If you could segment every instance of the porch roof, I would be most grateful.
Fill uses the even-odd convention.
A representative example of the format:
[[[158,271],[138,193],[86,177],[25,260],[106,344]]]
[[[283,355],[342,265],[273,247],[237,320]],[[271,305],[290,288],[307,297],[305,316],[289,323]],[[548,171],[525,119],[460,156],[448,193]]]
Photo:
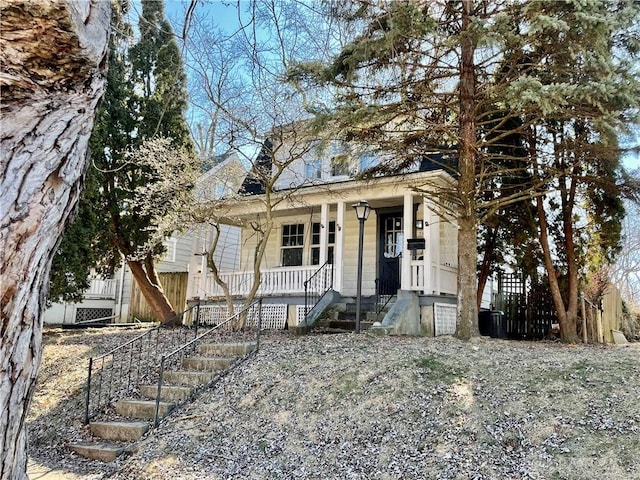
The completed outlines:
[[[401,198],[406,191],[417,188],[434,191],[444,188],[451,189],[455,187],[456,181],[452,176],[443,170],[434,170],[360,180],[351,179],[334,182],[319,182],[306,184],[292,189],[270,192],[272,211],[276,214],[285,214],[289,212],[339,201],[348,202],[356,202],[362,199],[366,199],[374,209],[387,206],[385,202],[394,198]],[[265,211],[266,194],[238,196],[225,200],[220,207],[218,213],[219,220],[223,223],[236,224],[241,224],[243,218],[250,217]]]

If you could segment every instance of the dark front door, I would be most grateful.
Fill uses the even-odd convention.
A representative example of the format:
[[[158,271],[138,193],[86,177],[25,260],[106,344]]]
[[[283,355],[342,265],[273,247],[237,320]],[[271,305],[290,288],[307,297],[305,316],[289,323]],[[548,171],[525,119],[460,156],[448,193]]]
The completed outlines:
[[[381,295],[395,295],[400,287],[400,258],[404,244],[403,231],[403,219],[402,212],[380,215],[380,243],[378,277],[378,293]]]

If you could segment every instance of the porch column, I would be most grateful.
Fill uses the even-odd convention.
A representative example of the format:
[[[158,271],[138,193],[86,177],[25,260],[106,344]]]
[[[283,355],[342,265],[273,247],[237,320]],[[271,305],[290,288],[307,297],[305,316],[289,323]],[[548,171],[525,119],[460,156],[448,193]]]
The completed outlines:
[[[442,290],[441,287],[441,269],[440,246],[440,230],[442,226],[442,219],[433,211],[431,212],[430,225],[431,244],[430,251],[431,249],[432,272],[433,270],[432,290],[434,293],[439,295]]]
[[[428,205],[426,198],[423,198],[423,234],[425,242],[425,246],[423,258],[423,274],[424,294],[431,294],[435,289],[432,273],[432,252],[433,248],[432,243],[432,238],[434,234],[434,230],[437,226],[437,224],[433,225],[432,212]]]
[[[201,253],[200,260],[200,267],[201,273],[199,291],[199,296],[205,300],[209,294],[207,291],[207,284],[208,268],[205,254],[204,254],[207,250],[208,240],[210,233],[212,227],[205,227],[201,230],[200,241],[200,249],[198,253]]]
[[[411,254],[407,247],[408,244],[407,240],[412,237],[414,220],[413,209],[413,196],[412,192],[408,191],[404,195],[403,222],[403,245],[401,261],[401,284],[400,288],[403,290],[411,290]]]
[[[320,221],[320,243],[319,266],[322,266],[327,260],[327,250],[328,238],[329,222],[328,217],[329,205],[325,203],[321,204]]]
[[[337,202],[336,229],[336,233],[334,253],[334,260],[333,264],[334,272],[334,290],[341,293],[343,286],[343,267],[344,255],[345,207],[345,203],[342,201]]]

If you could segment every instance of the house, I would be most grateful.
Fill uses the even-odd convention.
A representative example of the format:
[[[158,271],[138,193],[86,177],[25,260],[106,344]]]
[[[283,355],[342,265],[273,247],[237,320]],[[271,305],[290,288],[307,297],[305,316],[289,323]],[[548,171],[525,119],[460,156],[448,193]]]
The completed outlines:
[[[153,315],[124,260],[119,267],[110,278],[104,279],[97,276],[91,281],[91,286],[83,295],[82,301],[78,303],[54,303],[44,313],[44,322],[48,324],[76,324],[103,319],[108,322],[113,319],[117,322],[131,322],[136,319],[153,320]],[[156,268],[167,297],[177,312],[185,309],[187,299],[198,295],[201,290],[197,282],[189,281],[203,269],[202,256],[194,256],[194,253],[202,253],[209,245],[212,227],[197,225],[186,229],[182,232],[174,232],[171,236],[164,239],[165,252],[162,258],[157,261]],[[198,179],[196,187],[200,200],[223,197],[227,192],[237,190],[246,174],[246,170],[237,155],[227,154],[215,157],[214,165]],[[239,266],[239,228],[231,226],[222,226],[221,237],[214,255],[218,263],[226,268],[234,270]]]
[[[257,295],[262,297],[271,326],[302,326],[309,323],[309,313],[318,298],[326,298],[321,310],[340,309],[357,301],[360,221],[356,216],[353,206],[365,199],[371,210],[363,224],[361,300],[376,312],[383,311],[376,319],[380,328],[403,333],[455,333],[457,293],[457,231],[455,220],[436,198],[442,190],[453,191],[456,180],[435,162],[424,159],[412,163],[403,173],[362,178],[356,174],[385,161],[382,155],[337,142],[324,145],[312,140],[302,146],[275,147],[267,140],[238,195],[225,199],[218,213],[220,223],[240,227],[240,247],[239,269],[222,271],[221,276],[238,302],[242,301],[249,292],[255,278],[254,257],[261,235],[257,225],[265,225],[267,216],[272,219],[273,225],[259,269],[261,279]],[[197,298],[218,301],[222,300],[222,291],[208,272],[206,282],[200,277],[194,279],[200,286]],[[330,277],[327,288],[332,294],[328,298],[323,291],[309,292],[311,280],[318,277]],[[389,299],[395,300],[391,308],[382,309]]]

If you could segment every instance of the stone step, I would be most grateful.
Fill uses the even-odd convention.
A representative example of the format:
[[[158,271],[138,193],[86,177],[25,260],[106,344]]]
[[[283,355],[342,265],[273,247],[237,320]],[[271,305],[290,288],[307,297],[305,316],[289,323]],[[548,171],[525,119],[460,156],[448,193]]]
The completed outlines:
[[[202,344],[197,347],[197,350],[200,355],[207,356],[236,357],[241,357],[246,355],[255,350],[256,344],[252,342],[245,342],[243,343],[218,343]]]
[[[196,387],[207,383],[213,380],[215,374],[213,372],[201,371],[168,371],[164,373],[164,381],[171,384],[176,385],[191,386]]]
[[[124,417],[150,420],[154,419],[156,404],[155,400],[121,400],[116,403],[116,413]],[[167,415],[175,405],[173,403],[165,402],[159,402],[158,414],[160,418]]]
[[[114,421],[110,422],[92,422],[90,425],[90,429],[93,435],[107,440],[122,441],[137,441],[148,431],[150,426],[148,422],[120,421]]]
[[[124,447],[120,445],[116,445],[102,442],[93,442],[91,443],[80,443],[72,444],[68,447],[76,453],[84,457],[105,462],[111,462],[124,452]]]
[[[186,370],[197,371],[217,371],[226,369],[237,359],[233,358],[213,357],[190,357],[182,359],[182,368]]]
[[[167,385],[163,385],[161,391],[160,400],[167,402],[178,402],[187,398],[192,394],[194,389],[188,386]],[[156,398],[158,388],[157,385],[140,386],[140,394],[147,398]],[[169,372],[165,372],[165,374]]]

